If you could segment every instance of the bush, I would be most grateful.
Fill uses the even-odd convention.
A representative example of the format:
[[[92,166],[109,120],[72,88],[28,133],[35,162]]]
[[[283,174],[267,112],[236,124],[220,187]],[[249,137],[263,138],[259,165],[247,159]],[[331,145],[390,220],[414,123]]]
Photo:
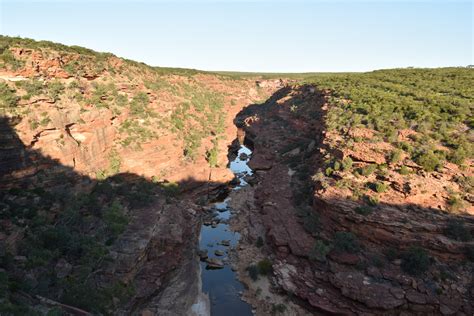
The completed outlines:
[[[124,210],[122,206],[118,201],[114,201],[111,206],[106,209],[103,216],[105,222],[112,235],[114,238],[123,233],[128,224],[128,219],[125,215]]]
[[[309,255],[309,259],[314,261],[315,260],[323,262],[326,261],[326,257],[329,252],[330,252],[331,248],[330,246],[325,244],[322,240],[317,240],[312,249]]]
[[[387,185],[381,182],[375,182],[377,183],[372,183],[370,186],[374,191],[378,193],[382,193],[386,191],[388,187]]]
[[[370,164],[361,169],[360,173],[364,176],[368,176],[372,174],[377,168],[377,164]]]
[[[58,101],[65,88],[63,84],[58,80],[53,80],[47,84],[48,94],[53,100],[54,102]]]
[[[208,162],[211,168],[217,167],[218,163],[218,145],[217,140],[214,140],[213,142],[213,146],[212,148],[207,150],[206,153],[206,159]]]
[[[349,171],[351,169],[353,164],[353,160],[349,157],[348,157],[342,160],[342,170],[345,171]]]
[[[19,97],[17,97],[15,93],[16,92],[15,90],[10,88],[6,83],[0,82],[0,108],[12,108],[17,106],[17,103],[19,99]]]
[[[427,271],[430,265],[430,258],[426,250],[422,248],[418,247],[410,247],[406,252],[402,253],[402,260],[401,267],[403,271],[409,274],[414,275],[419,275]]]
[[[165,182],[160,185],[164,190],[166,196],[171,197],[175,197],[179,194],[180,190],[179,188],[179,184],[175,182]]]
[[[402,151],[397,149],[397,150],[392,151],[389,156],[389,161],[391,164],[395,164],[399,163],[401,159]]]
[[[442,163],[436,154],[431,151],[427,151],[420,154],[414,157],[414,161],[421,166],[424,170],[428,172],[432,172],[439,169],[441,166],[442,168]]]
[[[334,170],[333,168],[329,167],[325,169],[325,175],[329,177],[330,176],[333,174]]]
[[[286,305],[285,305],[281,303],[277,304],[273,304],[272,307],[271,311],[272,315],[274,315],[280,313],[284,313],[287,309]]]
[[[144,116],[148,116],[148,112],[147,114],[148,109],[149,99],[148,95],[144,92],[139,92],[137,95],[136,94],[130,104],[130,113],[133,115]]]
[[[256,265],[251,265],[246,269],[250,277],[253,281],[256,281],[258,279],[259,271]]]
[[[113,175],[118,173],[120,172],[121,160],[121,159],[117,151],[116,150],[112,150],[109,155],[109,168],[108,173],[109,175]]]
[[[259,274],[263,275],[267,275],[271,273],[273,270],[271,261],[269,259],[265,258],[257,263],[257,266]]]
[[[368,206],[359,206],[354,209],[356,213],[360,214],[365,216],[370,214],[373,213],[374,209],[372,207]]]
[[[187,134],[185,135],[184,140],[184,146],[183,155],[187,158],[194,161],[196,159],[198,152],[199,147],[200,149],[201,144],[202,136],[199,132],[193,131],[192,130]]]
[[[311,213],[308,214],[308,216],[304,217],[303,222],[303,226],[305,230],[309,233],[313,235],[316,235],[319,231],[319,224],[320,226],[319,218],[317,215],[311,212]]]
[[[474,190],[474,177],[472,176],[458,176],[457,178],[456,176],[455,182],[457,182],[462,189],[463,190],[468,193],[472,193]]]
[[[468,153],[467,152],[463,147],[460,147],[450,153],[447,158],[448,158],[449,161],[458,165],[462,165],[467,157],[468,157]]]
[[[7,47],[6,50],[5,48],[0,56],[0,60],[4,62],[3,63],[4,65],[8,65],[12,68],[11,69],[15,71],[23,67],[25,63],[23,60],[16,59],[14,55],[12,53]]]
[[[365,195],[364,198],[365,202],[366,201],[369,206],[377,206],[379,204],[379,200],[377,196],[371,196]]]
[[[407,167],[403,165],[398,171],[401,175],[408,175],[410,173],[410,169]]]
[[[454,212],[458,212],[459,211],[463,208],[464,204],[461,198],[456,194],[451,193],[449,197],[447,202],[449,210]]]
[[[471,232],[465,227],[463,222],[460,220],[454,219],[450,219],[452,220],[449,220],[447,225],[444,230],[445,235],[450,238],[454,240],[466,242],[471,240],[472,238]]]
[[[22,88],[26,91],[26,95],[23,96],[23,98],[28,100],[29,99],[33,96],[41,95],[43,92],[43,84],[41,81],[37,80],[30,80],[28,81],[20,81],[16,82],[16,86]]]
[[[256,244],[257,247],[259,248],[263,247],[264,243],[264,241],[262,237],[260,235],[257,239]]]
[[[342,252],[355,253],[359,251],[360,250],[360,246],[355,235],[353,233],[349,232],[344,232],[340,231],[335,234],[334,242],[334,246],[335,250]]]
[[[397,144],[397,148],[398,147],[406,152],[411,153],[409,154],[413,153],[413,149],[414,150],[412,145],[406,142],[400,142]]]

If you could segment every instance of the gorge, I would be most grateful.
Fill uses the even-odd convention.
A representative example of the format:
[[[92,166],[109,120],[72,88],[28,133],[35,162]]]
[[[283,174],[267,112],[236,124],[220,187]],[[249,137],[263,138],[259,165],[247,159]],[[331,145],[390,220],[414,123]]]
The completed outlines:
[[[398,69],[356,74],[245,74],[159,68],[78,47],[1,36],[0,43],[0,315],[10,315],[376,315],[473,315],[474,310],[474,227],[472,113],[474,70],[465,68]]]

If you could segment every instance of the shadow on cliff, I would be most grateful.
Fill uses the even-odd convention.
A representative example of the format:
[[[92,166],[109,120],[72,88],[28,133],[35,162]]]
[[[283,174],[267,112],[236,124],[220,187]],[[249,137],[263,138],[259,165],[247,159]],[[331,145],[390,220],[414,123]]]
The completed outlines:
[[[155,182],[132,173],[121,173],[99,180],[77,173],[73,168],[66,166],[23,143],[16,133],[14,127],[20,119],[0,117],[0,282],[0,314],[27,314],[32,311],[27,308],[37,305],[59,308],[69,313],[82,315],[88,313],[108,314],[120,307],[126,310],[133,310],[159,292],[170,278],[170,274],[180,266],[180,262],[194,253],[188,250],[196,246],[200,224],[199,203],[203,204],[226,191],[227,183],[203,183],[190,178],[175,183]]]

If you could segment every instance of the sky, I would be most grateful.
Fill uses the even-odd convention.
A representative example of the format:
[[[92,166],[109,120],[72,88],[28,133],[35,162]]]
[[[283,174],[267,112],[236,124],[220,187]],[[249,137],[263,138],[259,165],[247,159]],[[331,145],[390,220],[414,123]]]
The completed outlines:
[[[474,48],[473,31],[474,1],[439,0],[427,1],[305,1],[301,0],[209,1],[155,1],[147,0],[137,1],[106,0],[98,1],[42,1],[0,0],[0,34],[52,41],[70,45],[78,45],[157,66],[194,68],[204,70],[252,71],[267,72],[318,72],[367,71],[385,68],[463,66],[474,64],[473,57]]]

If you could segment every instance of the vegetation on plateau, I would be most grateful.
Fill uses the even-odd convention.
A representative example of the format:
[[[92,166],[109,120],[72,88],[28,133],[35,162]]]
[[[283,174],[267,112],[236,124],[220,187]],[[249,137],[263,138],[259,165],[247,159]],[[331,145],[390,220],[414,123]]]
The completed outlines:
[[[472,129],[474,125],[473,111],[474,89],[474,70],[466,68],[442,68],[440,69],[403,69],[383,70],[358,74],[321,74],[306,78],[305,81],[316,84],[320,89],[330,89],[333,95],[329,101],[331,105],[327,114],[327,128],[344,134],[349,145],[361,140],[350,136],[350,129],[364,127],[378,132],[371,142],[386,141],[398,148],[389,158],[391,163],[397,163],[402,153],[406,154],[427,171],[433,171],[442,167],[445,160],[460,165],[468,158],[472,159],[474,154]],[[402,130],[410,130],[410,142],[400,141],[397,133]]]

